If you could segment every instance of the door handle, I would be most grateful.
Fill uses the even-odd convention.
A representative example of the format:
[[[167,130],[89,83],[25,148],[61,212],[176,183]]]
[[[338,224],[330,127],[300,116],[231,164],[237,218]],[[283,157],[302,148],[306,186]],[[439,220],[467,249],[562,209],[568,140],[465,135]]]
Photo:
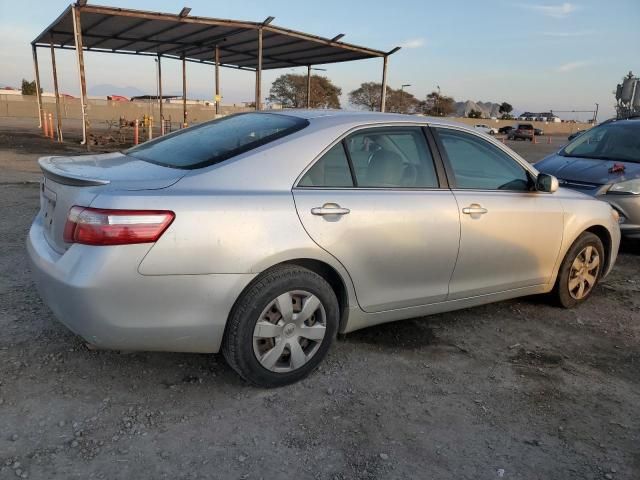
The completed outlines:
[[[350,213],[350,209],[341,207],[337,204],[333,203],[327,203],[320,207],[315,207],[311,209],[311,213],[318,216],[337,215],[344,215]]]
[[[488,209],[481,207],[481,205],[477,204],[474,203],[469,206],[462,209],[462,213],[464,214],[475,215],[480,215],[488,213]]]

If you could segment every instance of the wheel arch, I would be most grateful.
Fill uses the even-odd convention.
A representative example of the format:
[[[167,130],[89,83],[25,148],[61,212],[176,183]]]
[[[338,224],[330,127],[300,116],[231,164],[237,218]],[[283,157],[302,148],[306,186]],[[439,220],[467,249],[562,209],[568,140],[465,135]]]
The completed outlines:
[[[605,267],[602,271],[607,272],[610,266],[611,258],[612,241],[612,237],[609,231],[605,226],[601,225],[593,225],[583,231],[593,234],[597,236],[601,241],[605,250]]]
[[[329,284],[336,295],[338,301],[340,316],[338,332],[343,332],[346,327],[348,321],[350,301],[350,297],[355,294],[352,284],[346,282],[350,282],[350,278],[344,278],[347,273],[342,274],[332,265],[325,261],[314,258],[301,257],[299,258],[293,258],[274,263],[262,269],[260,273],[242,290],[234,302],[233,306],[230,310],[229,317],[231,316],[239,300],[245,293],[265,272],[281,266],[297,266],[311,271],[319,275]],[[225,327],[225,334],[226,334],[228,323],[228,318]],[[354,303],[357,303],[354,297]]]

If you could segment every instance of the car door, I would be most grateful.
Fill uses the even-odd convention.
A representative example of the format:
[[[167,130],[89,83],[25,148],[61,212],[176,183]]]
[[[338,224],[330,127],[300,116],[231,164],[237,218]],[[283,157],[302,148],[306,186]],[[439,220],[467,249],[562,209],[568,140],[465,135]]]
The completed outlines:
[[[293,190],[297,211],[306,231],[317,244],[338,259],[346,268],[353,281],[358,301],[364,312],[375,312],[422,305],[445,300],[448,294],[448,284],[456,261],[459,237],[459,214],[454,196],[448,188],[441,188],[441,181],[446,181],[441,164],[439,176],[422,127],[389,126],[363,129],[354,132],[332,145],[303,175]]]
[[[437,127],[433,129],[447,172],[448,178],[459,208],[461,224],[460,251],[449,288],[451,300],[549,283],[561,245],[563,233],[563,208],[557,197],[550,193],[535,191],[533,174],[503,149],[478,135],[455,128]]]

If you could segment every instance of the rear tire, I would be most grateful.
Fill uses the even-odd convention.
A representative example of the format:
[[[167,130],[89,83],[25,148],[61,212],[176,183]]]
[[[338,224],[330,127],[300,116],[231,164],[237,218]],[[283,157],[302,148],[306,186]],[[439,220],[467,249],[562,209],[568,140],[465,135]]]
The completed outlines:
[[[552,296],[556,303],[565,308],[572,308],[584,302],[589,298],[602,275],[605,262],[604,249],[602,242],[598,236],[589,232],[583,232],[576,240],[567,253],[560,267]]]
[[[291,265],[283,265],[264,272],[249,286],[237,301],[229,317],[221,351],[229,365],[245,380],[257,386],[270,388],[282,386],[299,381],[311,373],[325,357],[336,336],[339,322],[339,305],[333,289],[321,276],[307,269]]]

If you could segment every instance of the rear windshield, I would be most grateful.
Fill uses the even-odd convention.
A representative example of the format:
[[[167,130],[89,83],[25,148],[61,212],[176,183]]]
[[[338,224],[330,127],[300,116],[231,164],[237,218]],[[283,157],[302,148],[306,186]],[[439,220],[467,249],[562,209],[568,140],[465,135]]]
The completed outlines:
[[[520,129],[524,130],[528,130],[533,129],[533,126],[530,124],[521,124],[517,127]]]
[[[130,156],[159,165],[184,169],[192,169],[212,165],[290,134],[307,126],[309,121],[299,118],[280,114],[260,113],[244,113],[225,117],[167,135],[129,149],[125,153]]]

